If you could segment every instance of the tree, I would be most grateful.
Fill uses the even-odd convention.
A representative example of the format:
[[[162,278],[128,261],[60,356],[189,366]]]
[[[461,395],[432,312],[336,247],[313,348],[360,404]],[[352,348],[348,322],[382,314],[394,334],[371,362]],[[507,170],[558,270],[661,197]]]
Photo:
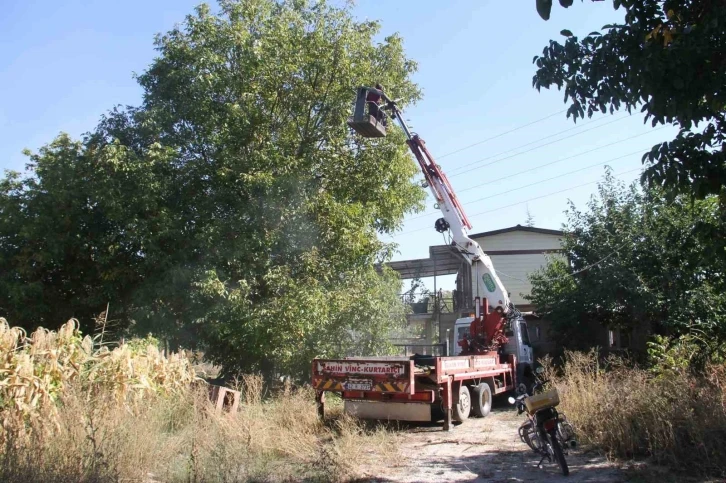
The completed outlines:
[[[539,15],[545,20],[549,20],[551,12],[552,4],[552,0],[536,0],[536,8]],[[573,0],[559,0],[560,5],[567,8],[573,4]],[[601,0],[592,0],[595,1],[603,1]]]
[[[535,225],[535,221],[527,206],[526,213],[526,215],[525,226],[530,227],[534,227]]]
[[[642,193],[634,185],[627,188],[608,174],[598,188],[598,197],[593,197],[584,213],[571,204],[563,240],[563,257],[554,258],[543,269],[531,275],[532,288],[530,299],[542,315],[552,322],[555,335],[564,347],[583,348],[596,343],[588,325],[592,323],[612,328],[635,329],[663,335],[697,334],[702,341],[726,339],[726,264],[718,252],[724,250],[724,241],[712,240],[706,233],[723,231],[718,200],[712,196],[692,203],[688,198],[678,197],[671,203],[658,188]]]
[[[146,218],[151,220],[154,207],[148,184],[154,177],[149,169],[154,157],[120,164],[119,146],[109,146],[103,150],[93,151],[80,142],[71,140],[67,135],[61,135],[36,154],[30,154],[29,175],[24,177],[19,173],[8,173],[0,183],[0,315],[29,330],[38,326],[55,327],[73,316],[84,322],[84,331],[92,331],[93,317],[103,311],[107,302],[112,302],[112,307],[117,314],[124,314],[131,301],[133,290],[143,279],[145,262],[141,249],[139,219],[122,219],[121,214],[147,213]],[[109,184],[109,176],[116,169],[115,186]]]
[[[549,20],[553,3],[552,0],[536,0],[536,8],[539,15],[545,20]],[[559,0],[560,5],[565,8],[569,8],[574,2],[574,0]],[[605,1],[603,0],[592,0],[593,2],[600,1]]]
[[[280,371],[299,375],[308,370],[311,357],[383,351],[388,327],[403,318],[398,279],[390,272],[377,273],[372,265],[389,257],[394,247],[378,240],[377,233],[391,233],[400,226],[405,213],[420,208],[424,193],[412,179],[417,171],[399,131],[376,141],[353,136],[345,123],[352,107],[355,87],[380,82],[405,105],[419,99],[419,89],[409,80],[417,65],[405,57],[400,37],[393,35],[374,43],[379,27],[375,22],[355,22],[349,9],[298,0],[222,0],[217,14],[204,4],[180,26],[156,38],[158,57],[138,79],[145,93],[142,106],[113,109],[81,143],[62,137],[32,157],[32,176],[9,175],[3,185],[0,211],[19,214],[0,226],[0,270],[3,284],[13,290],[0,294],[0,306],[10,318],[29,327],[67,307],[70,315],[98,314],[109,300],[135,332],[161,332],[177,344],[203,343],[209,357],[230,370]],[[51,293],[59,295],[47,308],[32,305]]]
[[[726,121],[726,3],[708,0],[613,0],[614,7],[625,11],[624,23],[603,26],[604,33],[593,32],[580,39],[567,29],[560,32],[567,37],[565,44],[552,40],[539,56],[534,57],[537,68],[532,85],[538,89],[554,87],[564,89],[565,101],[571,103],[566,115],[576,120],[597,112],[613,112],[621,107],[631,111],[639,107],[646,123],[676,125],[680,133],[671,141],[656,145],[642,157],[646,167],[642,180],[652,187],[658,186],[666,188],[672,197],[685,192],[700,198],[719,193],[726,208],[726,149],[724,142]],[[548,19],[552,1],[537,0],[537,8],[543,18]],[[566,7],[574,3],[570,0],[559,2]]]

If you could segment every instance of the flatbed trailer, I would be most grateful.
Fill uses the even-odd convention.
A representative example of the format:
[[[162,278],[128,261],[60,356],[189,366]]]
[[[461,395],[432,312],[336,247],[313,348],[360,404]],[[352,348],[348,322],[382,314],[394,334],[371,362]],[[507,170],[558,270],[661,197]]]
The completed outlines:
[[[444,418],[443,430],[452,430],[452,421],[465,421],[471,412],[474,416],[485,417],[491,409],[492,396],[513,390],[516,386],[517,362],[514,354],[501,355],[494,352],[485,354],[460,356],[434,356],[376,357],[333,359],[314,359],[312,370],[312,384],[315,389],[319,417],[325,418],[325,392],[339,392],[345,404],[345,412],[364,419],[373,419],[413,421],[437,421]]]

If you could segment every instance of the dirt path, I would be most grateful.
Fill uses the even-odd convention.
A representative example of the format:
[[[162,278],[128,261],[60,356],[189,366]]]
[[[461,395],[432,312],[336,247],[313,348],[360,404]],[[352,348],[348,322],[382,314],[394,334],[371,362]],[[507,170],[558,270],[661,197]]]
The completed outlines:
[[[542,468],[537,468],[539,457],[518,439],[517,430],[525,415],[519,416],[511,407],[499,407],[484,419],[470,419],[450,432],[443,432],[440,425],[415,426],[404,430],[405,434],[401,434],[399,446],[401,459],[394,468],[369,470],[361,481],[394,482],[460,482],[493,483],[518,482],[545,482],[566,481],[571,483],[590,482],[626,482],[624,475],[601,456],[575,451],[566,456],[570,469],[570,477],[563,477],[556,463],[544,463]]]

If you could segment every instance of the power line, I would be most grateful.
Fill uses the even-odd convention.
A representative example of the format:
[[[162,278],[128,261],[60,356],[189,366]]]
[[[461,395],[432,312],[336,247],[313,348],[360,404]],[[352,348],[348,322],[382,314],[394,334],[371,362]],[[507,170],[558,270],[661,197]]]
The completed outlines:
[[[567,109],[564,109],[537,120],[531,122],[517,127],[508,131],[504,132],[474,143],[456,150],[437,157],[437,159],[441,159],[479,145],[517,131],[530,126],[551,118],[555,116],[563,113],[567,111]]]
[[[603,162],[590,165],[549,178],[541,180],[525,185],[502,192],[462,203],[462,205],[466,205],[504,195],[508,194],[515,191],[543,183],[568,175],[595,167],[607,164],[607,163],[631,156],[642,153],[644,149],[639,149],[639,150],[617,157],[609,159]],[[438,214],[436,211],[433,211],[408,219],[413,220]],[[500,178],[500,180],[505,178],[512,177],[515,175]]]
[[[583,127],[593,123],[599,122],[607,118],[593,119],[584,123],[557,132],[515,147],[486,157],[458,167],[452,168],[452,175],[456,175],[456,171],[489,159],[495,158],[499,156],[507,154],[520,149],[560,135]],[[627,113],[616,118],[621,119],[627,117]]]
[[[503,195],[522,189],[553,180],[559,178],[595,167],[604,165],[610,162],[622,159],[631,156],[642,153],[644,150],[639,150],[617,157],[615,157],[603,162],[594,164],[568,172],[549,178],[512,189],[507,191],[484,197],[464,203],[464,204],[468,204],[477,202]]]
[[[658,128],[613,142],[585,151],[563,158],[514,173],[477,185],[457,191],[457,194],[479,188],[484,185],[492,184],[496,182],[512,178],[545,167],[549,166],[587,154],[617,144],[666,128],[667,126],[663,126]],[[644,148],[637,151],[621,156],[610,159],[602,163],[594,164],[587,167],[533,183],[524,187],[529,187],[538,184],[570,174],[584,170],[629,156],[642,153],[649,148]],[[410,218],[409,220],[418,219],[439,213],[436,211],[432,211]],[[506,194],[506,192],[470,201],[465,202],[461,205],[466,205],[502,194]],[[514,191],[523,188],[521,187],[509,191]]]
[[[514,206],[528,202],[564,192],[584,186],[600,182],[600,180],[597,180],[585,183],[568,188],[555,192],[545,195],[536,197],[520,202],[515,203],[501,207],[496,208],[476,213],[470,216],[477,216],[483,214],[489,213],[497,210]],[[636,171],[641,170],[641,166],[633,169],[619,173],[613,176],[618,176],[630,173]]]
[[[634,139],[641,136],[646,135],[659,130],[664,129],[669,126],[664,126],[657,128],[616,141],[585,151],[554,161],[536,166],[530,169],[526,169],[516,173],[488,181],[479,185],[474,186],[457,191],[459,193],[472,190],[484,185],[510,178],[514,176],[530,172],[536,169],[553,165],[563,161],[569,160],[608,147],[630,140]]]
[[[507,205],[498,207],[473,214],[471,217],[489,213],[514,206],[526,203],[532,201],[544,198],[582,187],[599,182],[599,179],[594,181],[588,182],[543,195]],[[408,234],[428,229],[430,227],[423,227],[418,229],[408,231],[400,233],[400,235]],[[630,173],[642,169],[639,167],[634,169],[633,169],[616,174],[615,176],[618,176]]]
[[[502,276],[511,279],[519,281],[525,283],[529,283],[531,282],[522,279],[505,273],[498,270],[496,270],[496,274],[499,276]]]
[[[610,121],[570,135],[541,145],[535,146],[529,149],[500,159],[496,159],[486,164],[462,171],[456,172],[448,177],[451,178],[488,166],[525,154],[530,152],[588,132],[622,120],[629,116],[625,115]],[[487,157],[460,167],[461,168],[475,165],[481,162],[516,150],[529,145],[568,131],[570,130],[566,130],[540,139],[492,156]]]

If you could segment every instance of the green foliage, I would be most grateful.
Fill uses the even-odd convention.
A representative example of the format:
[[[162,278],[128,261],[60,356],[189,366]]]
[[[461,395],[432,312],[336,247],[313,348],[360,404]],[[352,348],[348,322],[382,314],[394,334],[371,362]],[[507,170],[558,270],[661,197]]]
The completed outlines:
[[[548,265],[531,276],[532,288],[530,299],[542,314],[552,321],[554,330],[564,347],[581,348],[595,344],[592,325],[671,335],[699,334],[699,347],[709,353],[707,341],[726,341],[726,263],[722,240],[714,239],[705,233],[721,233],[723,228],[718,201],[712,197],[693,202],[679,198],[670,203],[658,190],[651,190],[645,196],[633,186],[626,188],[608,173],[598,189],[598,196],[589,201],[587,211],[581,212],[571,205],[563,241],[563,257],[551,260]]]
[[[539,15],[545,20],[549,20],[551,12],[552,4],[552,0],[536,0],[536,8]],[[559,0],[560,5],[565,8],[570,7],[573,3],[574,0]],[[592,0],[595,1],[601,1],[599,0]]]
[[[549,256],[547,265],[529,275],[532,286],[528,299],[535,305],[538,313],[548,318],[551,322],[550,330],[557,341],[561,343],[566,343],[569,348],[585,348],[593,342],[588,331],[582,329],[580,321],[585,319],[588,313],[572,303],[578,298],[577,286],[570,274],[571,270],[566,261],[558,257]]]
[[[206,314],[195,322],[203,326],[203,333],[209,347],[205,355],[229,370],[292,373],[297,376],[307,371],[313,357],[333,357],[343,355],[370,355],[392,353],[392,348],[386,339],[391,329],[398,327],[405,321],[405,310],[397,295],[399,279],[388,271],[382,276],[370,269],[354,273],[346,273],[338,284],[329,285],[310,279],[298,281],[283,272],[274,274],[267,280],[275,289],[285,293],[284,297],[275,297],[253,304],[235,289],[219,292],[206,302]],[[204,282],[204,288],[220,284],[217,279]]]
[[[649,366],[653,372],[666,376],[673,372],[678,372],[688,370],[692,361],[699,351],[699,347],[692,339],[690,335],[684,336],[674,339],[659,335],[655,335],[647,344],[648,346],[647,350]]]
[[[145,352],[149,347],[153,347],[157,349],[161,349],[161,343],[158,338],[150,334],[146,335],[148,336],[142,338],[138,337],[133,338],[126,342],[126,345],[132,354],[136,354]]]
[[[143,105],[112,110],[81,143],[62,136],[32,156],[29,176],[9,174],[0,185],[0,311],[26,327],[74,316],[87,325],[110,302],[112,315],[136,333],[160,333],[174,345],[205,345],[207,355],[230,370],[275,370],[298,374],[307,370],[311,356],[386,349],[380,343],[390,326],[402,320],[397,283],[391,273],[378,274],[371,266],[389,257],[395,246],[379,241],[377,233],[391,233],[400,227],[404,214],[420,207],[425,194],[412,180],[417,171],[399,131],[377,141],[353,136],[345,123],[352,109],[355,86],[381,82],[404,106],[419,99],[419,89],[409,80],[417,65],[405,57],[401,37],[392,35],[376,43],[379,27],[375,22],[355,22],[348,8],[331,7],[324,2],[256,0],[221,1],[216,13],[203,4],[178,27],[156,38],[157,58],[137,79],[144,90]]]
[[[656,334],[648,341],[647,346],[648,361],[651,372],[663,377],[670,377],[673,373],[686,371],[696,368],[704,368],[708,363],[723,364],[726,347],[722,340],[714,340],[706,334],[693,332],[675,337],[668,337]]]
[[[642,157],[647,168],[642,179],[651,186],[668,187],[669,194],[688,193],[699,198],[721,193],[726,181],[726,149],[724,143],[726,122],[726,4],[707,0],[613,0],[614,7],[625,9],[624,24],[604,25],[603,32],[593,32],[580,39],[567,30],[562,33],[568,37],[564,44],[554,40],[534,60],[538,69],[532,83],[538,90],[555,86],[560,90],[564,88],[565,102],[571,102],[566,116],[576,120],[597,112],[613,112],[621,107],[631,111],[638,108],[645,113],[644,122],[677,126],[680,130],[675,139],[655,146]],[[548,19],[551,2],[538,1],[536,5],[549,4],[543,18]]]

